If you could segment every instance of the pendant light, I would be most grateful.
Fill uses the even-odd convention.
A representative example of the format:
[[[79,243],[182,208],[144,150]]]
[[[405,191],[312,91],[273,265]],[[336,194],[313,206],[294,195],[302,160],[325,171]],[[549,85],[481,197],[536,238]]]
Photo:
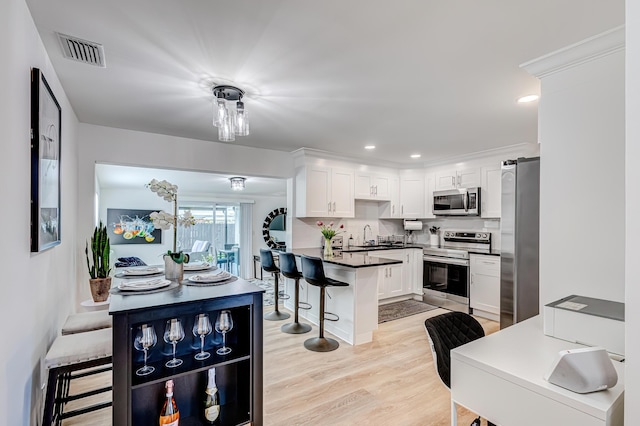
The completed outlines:
[[[231,189],[235,191],[240,191],[245,189],[245,184],[246,178],[240,177],[233,177],[229,178],[231,185]]]
[[[235,140],[235,135],[241,136],[245,136],[249,135],[249,123],[248,114],[242,99],[245,93],[244,91],[234,86],[224,85],[216,85],[212,90],[215,97],[213,108],[213,125],[218,128],[218,139],[222,142],[229,142]]]

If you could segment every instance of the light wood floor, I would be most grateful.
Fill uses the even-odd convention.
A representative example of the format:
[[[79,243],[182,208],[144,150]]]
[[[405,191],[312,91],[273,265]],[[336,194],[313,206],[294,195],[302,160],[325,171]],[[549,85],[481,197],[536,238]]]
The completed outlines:
[[[280,332],[280,326],[288,321],[264,321],[264,426],[297,425],[396,425],[444,426],[450,424],[450,392],[440,381],[435,370],[423,324],[425,319],[446,312],[443,308],[432,311],[381,324],[374,334],[374,342],[353,347],[343,342],[337,350],[329,353],[317,353],[306,350],[303,346],[304,340],[318,333],[316,327],[309,333],[301,335],[290,335]],[[111,408],[65,420],[62,425],[111,425]],[[81,387],[101,385],[110,382],[110,375],[102,374],[95,378],[79,379],[72,386],[72,393]],[[458,408],[459,425],[468,425],[477,416],[462,408]],[[498,323],[478,318],[488,334],[498,330]],[[66,409],[74,408],[70,402]]]

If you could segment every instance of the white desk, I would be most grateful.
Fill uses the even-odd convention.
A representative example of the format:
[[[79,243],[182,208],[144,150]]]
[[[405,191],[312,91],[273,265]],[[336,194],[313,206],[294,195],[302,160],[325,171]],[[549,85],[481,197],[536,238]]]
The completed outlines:
[[[451,354],[451,377],[452,425],[456,425],[455,406],[459,404],[498,425],[505,426],[571,425],[590,426],[614,426],[623,425],[624,397],[624,363],[614,362],[618,377],[618,384],[613,389],[587,394],[578,394],[551,384],[543,379],[559,351],[585,347],[543,335],[542,318],[537,316],[453,350]]]

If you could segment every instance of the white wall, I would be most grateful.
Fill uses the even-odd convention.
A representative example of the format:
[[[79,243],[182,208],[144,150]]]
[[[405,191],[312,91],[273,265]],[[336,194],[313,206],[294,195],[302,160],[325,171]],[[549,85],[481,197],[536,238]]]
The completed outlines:
[[[2,151],[0,158],[0,178],[3,183],[1,192],[3,204],[0,214],[3,242],[0,246],[0,268],[5,273],[2,282],[3,295],[0,299],[0,320],[3,344],[0,353],[0,425],[22,425],[37,424],[41,421],[42,397],[40,386],[46,379],[42,376],[41,362],[64,320],[74,304],[76,255],[79,251],[76,245],[77,193],[77,120],[48,58],[24,0],[3,0],[0,4],[0,55],[3,59],[0,68],[0,144]],[[40,67],[62,108],[61,171],[62,175],[61,244],[41,253],[31,255],[29,246],[30,224],[30,149],[29,140],[30,118],[30,67]]]
[[[541,143],[540,258],[540,305],[574,294],[624,302],[625,228],[624,105],[625,99],[623,33],[618,32],[621,42],[609,35],[549,56],[533,66],[542,77],[539,113],[539,135]],[[621,46],[616,50],[609,49],[604,56],[589,56],[596,52],[600,52],[604,46]],[[588,61],[581,62],[582,57],[591,57]]]
[[[638,273],[638,259],[640,259],[640,200],[638,196],[640,189],[640,122],[640,74],[640,16],[640,2],[630,0],[626,2],[626,159],[625,171],[626,175],[626,278],[625,292],[626,352],[625,383],[625,424],[631,425],[640,423],[640,406],[630,401],[640,401],[640,339],[638,339],[638,327],[640,323],[640,312],[637,308],[640,304],[640,279]]]
[[[79,204],[77,227],[79,234],[79,243],[83,243],[85,237],[93,228],[93,204],[95,163],[101,163],[219,173],[229,173],[262,177],[288,178],[293,176],[293,162],[289,153],[277,151],[245,147],[229,144],[183,138],[93,125],[81,123],[78,129],[78,147],[79,169],[78,198],[83,201]],[[90,295],[85,285],[77,285],[78,300],[86,299]],[[76,273],[79,284],[89,278],[85,268],[78,267]],[[140,155],[122,155],[129,152],[140,153]],[[186,195],[180,199],[186,200]]]

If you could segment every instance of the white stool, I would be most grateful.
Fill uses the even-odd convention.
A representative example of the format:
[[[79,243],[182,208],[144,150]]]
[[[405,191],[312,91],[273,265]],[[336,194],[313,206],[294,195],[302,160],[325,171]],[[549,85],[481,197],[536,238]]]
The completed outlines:
[[[69,315],[66,320],[62,328],[61,333],[63,335],[73,334],[96,330],[112,327],[112,318],[106,310],[104,311],[98,311],[78,313]]]
[[[111,406],[111,401],[101,403],[64,413],[64,405],[68,402],[112,390],[110,386],[89,391],[80,394],[69,396],[69,382],[73,379],[111,370],[112,354],[112,328],[103,329],[74,334],[69,334],[57,337],[48,352],[44,362],[48,372],[48,377],[43,418],[43,426],[50,426],[54,421],[57,426],[64,419]],[[110,366],[71,375],[73,372],[107,364]]]

